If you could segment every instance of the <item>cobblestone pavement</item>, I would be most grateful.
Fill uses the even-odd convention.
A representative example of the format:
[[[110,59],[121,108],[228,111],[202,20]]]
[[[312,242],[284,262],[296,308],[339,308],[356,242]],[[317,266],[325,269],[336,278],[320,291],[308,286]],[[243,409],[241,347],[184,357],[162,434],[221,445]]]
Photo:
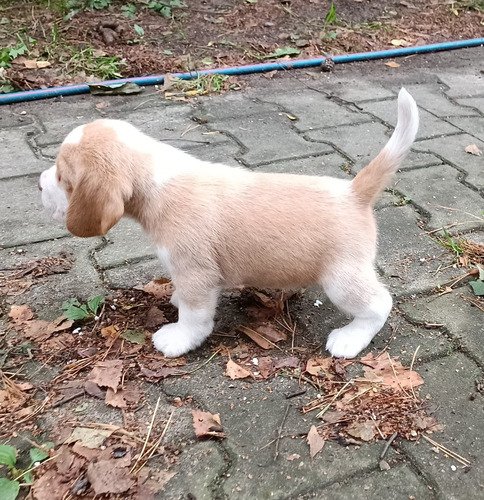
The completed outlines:
[[[484,363],[484,315],[466,299],[473,294],[465,279],[451,294],[435,294],[435,287],[464,273],[451,265],[453,257],[432,238],[444,224],[451,234],[464,233],[468,239],[484,243],[483,219],[484,157],[465,153],[466,145],[475,144],[484,152],[484,48],[399,59],[400,68],[388,68],[382,61],[337,67],[332,74],[301,70],[273,76],[272,80],[259,75],[243,78],[244,90],[200,98],[191,103],[166,101],[151,89],[136,97],[73,97],[0,107],[0,268],[65,251],[75,255],[75,264],[68,274],[50,276],[18,298],[1,299],[2,313],[8,311],[8,303],[30,303],[40,318],[54,319],[63,300],[75,296],[81,299],[146,282],[162,272],[149,242],[136,224],[124,220],[104,238],[82,239],[71,237],[64,228],[49,221],[42,211],[37,190],[38,174],[52,163],[62,139],[75,126],[103,116],[127,120],[154,137],[189,151],[198,158],[243,165],[256,171],[326,174],[348,179],[366,164],[387,141],[396,120],[396,94],[403,84],[414,97],[420,107],[421,125],[418,138],[402,170],[376,207],[380,233],[377,267],[396,300],[390,320],[369,348],[376,352],[386,346],[408,364],[419,345],[415,366],[426,381],[422,389],[444,430],[434,438],[472,462],[466,469],[423,442],[397,440],[386,457],[391,469],[382,472],[378,464],[383,442],[355,447],[330,443],[311,461],[305,439],[281,439],[279,460],[274,460],[274,446],[263,446],[274,439],[288,404],[285,394],[297,391],[297,381],[278,377],[265,383],[233,382],[223,375],[223,361],[217,358],[187,379],[177,378],[146,386],[151,400],[162,394],[161,415],[176,411],[166,439],[183,449],[173,478],[158,498],[235,499],[367,499],[484,499],[484,397],[476,391],[476,380],[482,380]],[[319,291],[307,289],[293,305],[293,317],[307,320],[302,335],[324,346],[326,333],[343,319]],[[191,395],[197,407],[220,414],[228,438],[220,442],[196,440],[188,407],[173,408],[173,398]],[[317,419],[300,414],[296,397],[284,423],[284,435],[304,433]],[[225,296],[219,309],[217,329],[225,332],[239,305]],[[94,400],[91,414],[110,422],[120,422],[120,415]],[[202,359],[210,355],[210,341],[191,356]],[[193,129],[195,115],[207,118],[207,123]],[[313,305],[316,297],[324,303],[318,310]],[[297,453],[300,459],[288,462],[287,456]],[[61,411],[71,412],[74,403]]]

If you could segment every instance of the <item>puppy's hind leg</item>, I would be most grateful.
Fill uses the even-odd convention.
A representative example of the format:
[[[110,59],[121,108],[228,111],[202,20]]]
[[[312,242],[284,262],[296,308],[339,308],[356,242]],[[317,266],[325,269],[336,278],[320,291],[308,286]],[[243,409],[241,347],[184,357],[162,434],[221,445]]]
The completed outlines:
[[[189,284],[185,287],[181,287],[177,285],[175,304],[178,308],[179,316],[178,322],[165,325],[153,335],[153,341],[155,348],[163,353],[166,357],[177,357],[186,353],[200,346],[213,330],[214,322],[213,320],[215,313],[219,292],[218,288],[200,290],[196,290],[196,298],[194,289],[190,289]]]
[[[321,283],[327,296],[338,308],[354,317],[353,321],[344,327],[333,330],[328,337],[326,348],[333,357],[354,358],[366,347],[383,326],[392,308],[392,298],[386,288],[380,283],[372,266],[345,268],[344,264],[340,269],[324,276]]]

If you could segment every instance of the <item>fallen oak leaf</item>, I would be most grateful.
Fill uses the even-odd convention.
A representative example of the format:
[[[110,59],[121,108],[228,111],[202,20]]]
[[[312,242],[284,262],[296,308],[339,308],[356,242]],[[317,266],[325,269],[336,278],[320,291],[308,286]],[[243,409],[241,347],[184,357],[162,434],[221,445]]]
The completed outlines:
[[[482,156],[483,153],[482,152],[476,144],[470,144],[465,148],[465,152],[476,156]]]
[[[70,444],[79,441],[83,444],[82,445],[88,448],[99,448],[108,437],[110,437],[114,430],[100,429],[94,429],[86,427],[76,427],[72,432],[70,436],[64,441],[64,444]]]
[[[249,377],[254,378],[252,372],[245,368],[239,365],[230,359],[229,359],[227,363],[226,368],[225,375],[229,377],[231,380],[242,379]]]
[[[125,466],[120,468],[116,459],[112,459],[110,460],[104,460],[94,461],[89,464],[87,471],[87,476],[96,495],[123,493],[128,491],[135,485],[135,481],[129,477],[129,468]]]
[[[86,379],[95,383],[100,387],[106,387],[110,388],[116,393],[121,377],[123,365],[122,360],[107,360],[105,361],[98,361]]]
[[[124,391],[121,389],[115,392],[110,388],[108,388],[106,394],[105,399],[105,403],[110,406],[117,408],[126,408],[127,404],[124,398]]]
[[[199,437],[212,437],[225,438],[226,436],[223,430],[219,414],[213,414],[199,410],[191,410],[193,418],[193,424],[196,436]]]
[[[305,371],[310,374],[316,376],[324,377],[333,378],[332,374],[330,369],[333,364],[333,358],[330,357],[326,358],[314,357],[316,358],[311,358],[307,361]]]
[[[346,430],[350,435],[354,437],[362,440],[366,442],[371,441],[374,437],[376,432],[375,425],[373,421],[369,420],[364,422],[355,422],[349,425]]]
[[[153,328],[158,327],[163,324],[168,322],[166,318],[164,313],[158,307],[154,306],[147,311],[144,324],[145,328]]]
[[[315,455],[321,451],[324,447],[325,441],[319,434],[316,427],[312,425],[307,435],[307,442],[309,446],[311,459],[313,459]]]
[[[153,296],[158,299],[164,299],[170,297],[173,293],[175,289],[170,279],[162,278],[161,279],[153,280],[148,283],[144,285],[135,286],[134,288],[145,292]]]
[[[389,355],[385,356],[374,357],[372,352],[359,360],[364,365],[365,378],[372,381],[376,381],[381,378],[381,383],[392,388],[397,392],[401,392],[415,388],[425,383],[422,378],[416,371],[412,371],[398,362],[396,357],[391,358]]]
[[[8,315],[9,319],[16,325],[21,325],[33,319],[34,315],[30,308],[30,306],[26,305],[16,306],[18,305],[12,305],[10,311]]]

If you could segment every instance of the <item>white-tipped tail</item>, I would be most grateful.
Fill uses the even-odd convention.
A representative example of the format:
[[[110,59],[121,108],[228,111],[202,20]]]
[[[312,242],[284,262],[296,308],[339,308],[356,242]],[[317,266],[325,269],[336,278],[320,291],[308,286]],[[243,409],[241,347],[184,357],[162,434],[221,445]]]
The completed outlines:
[[[357,193],[363,202],[373,205],[381,192],[387,187],[390,180],[400,166],[405,157],[409,151],[414,141],[418,130],[419,122],[418,109],[414,99],[403,87],[398,94],[398,114],[397,125],[390,139],[378,156],[366,167],[358,173],[352,183],[353,190]]]

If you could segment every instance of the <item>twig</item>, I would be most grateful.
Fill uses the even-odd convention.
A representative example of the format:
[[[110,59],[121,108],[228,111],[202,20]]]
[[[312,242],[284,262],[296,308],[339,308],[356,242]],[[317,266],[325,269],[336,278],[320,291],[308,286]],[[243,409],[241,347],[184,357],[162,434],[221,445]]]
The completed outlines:
[[[401,384],[401,383],[396,372],[393,362],[389,353],[387,351],[387,355],[395,378],[400,388],[407,397],[411,397],[410,396],[405,390]]]
[[[69,396],[65,397],[51,406],[51,408],[56,408],[79,397],[85,395],[85,390],[81,390]]]
[[[169,425],[173,416],[173,411],[172,411],[159,438],[151,447],[147,455],[148,455],[146,459],[143,459],[143,451],[139,456],[139,458],[137,461],[142,459],[144,460],[143,464],[135,470],[136,474],[145,466],[148,460],[152,458],[159,447],[162,443]]]
[[[180,376],[190,374],[200,369],[211,361],[222,349],[219,349],[213,353],[207,360],[194,369],[193,370],[181,373],[176,373],[173,375],[177,376]]]
[[[285,413],[278,430],[275,442],[276,444],[275,448],[274,463],[277,459],[279,454],[279,444],[282,434],[283,427],[287,418],[288,413],[290,408],[291,408],[291,405],[287,405]]]
[[[308,391],[306,390],[302,390],[288,395],[286,395],[286,399],[291,399],[295,397],[297,397],[303,395]]]
[[[435,441],[423,434],[420,436],[423,438],[434,446],[440,449],[453,458],[468,468],[471,464],[471,462],[454,452],[445,447],[439,443]]]
[[[316,416],[316,418],[320,418],[330,407],[332,404],[341,394],[346,388],[349,385],[353,383],[353,380],[349,380],[351,381],[346,382],[343,386],[338,392],[331,400]]]
[[[386,442],[382,451],[381,456],[380,454],[380,459],[383,459],[388,451],[389,448],[392,443],[398,435],[398,434],[396,431]]]
[[[413,355],[410,367],[410,372],[413,371],[413,368],[416,357],[418,352],[420,348],[420,345],[418,345]],[[412,379],[410,377],[411,390],[413,395],[416,400],[417,398],[417,397],[414,390],[413,383]]]
[[[130,472],[131,473],[135,470],[137,465],[141,459],[143,455],[150,437],[154,422],[158,409],[161,397],[159,397],[156,404],[151,421],[148,428],[148,432],[143,446],[141,451],[135,463],[131,469]]]

